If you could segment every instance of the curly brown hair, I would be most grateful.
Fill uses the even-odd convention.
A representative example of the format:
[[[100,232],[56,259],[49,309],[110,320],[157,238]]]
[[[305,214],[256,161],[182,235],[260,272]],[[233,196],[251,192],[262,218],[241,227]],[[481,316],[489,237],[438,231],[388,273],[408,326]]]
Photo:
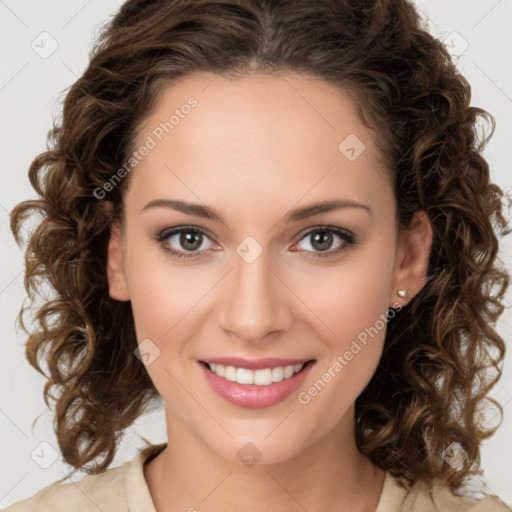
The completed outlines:
[[[480,470],[480,443],[498,427],[486,427],[482,406],[492,403],[501,415],[501,406],[487,395],[501,375],[505,344],[493,327],[503,311],[503,296],[509,284],[509,274],[496,263],[498,248],[497,232],[510,233],[502,208],[503,191],[490,181],[489,167],[481,152],[494,130],[495,120],[486,110],[470,106],[471,89],[466,79],[459,73],[442,43],[430,35],[416,9],[406,0],[128,0],[99,34],[85,72],[70,88],[64,100],[62,117],[48,133],[47,150],[32,160],[28,178],[40,198],[19,203],[11,212],[11,228],[19,245],[21,225],[33,211],[43,216],[27,242],[25,288],[33,304],[42,283],[50,284],[53,292],[37,309],[36,326],[29,332],[23,323],[24,305],[17,318],[28,335],[26,355],[31,365],[47,377],[43,398],[55,401],[55,431],[65,461],[92,474],[104,471],[113,460],[121,434],[159,396],[140,359],[133,356],[137,345],[131,304],[110,298],[105,266],[111,225],[123,218],[123,194],[131,177],[129,173],[115,186],[105,187],[133,153],[137,127],[152,110],[163,87],[194,72],[203,71],[236,77],[256,71],[275,73],[288,70],[318,77],[349,92],[365,125],[375,129],[379,149],[394,177],[399,226],[405,228],[416,211],[426,211],[434,232],[426,284],[388,324],[383,355],[377,371],[356,402],[356,439],[359,450],[406,487],[421,479],[430,482],[438,477],[457,491],[465,477]],[[469,455],[461,471],[446,464],[440,454],[453,442],[458,442]],[[478,137],[477,123],[483,117],[493,126],[489,137]],[[41,367],[47,362],[47,376]]]

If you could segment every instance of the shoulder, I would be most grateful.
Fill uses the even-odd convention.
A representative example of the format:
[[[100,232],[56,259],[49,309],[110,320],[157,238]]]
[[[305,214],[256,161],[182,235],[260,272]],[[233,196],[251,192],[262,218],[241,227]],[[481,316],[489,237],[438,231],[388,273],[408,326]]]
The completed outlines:
[[[84,511],[108,510],[110,512],[127,512],[128,508],[124,496],[124,487],[122,467],[109,469],[102,473],[93,475],[87,475],[77,482],[67,481],[57,481],[41,489],[31,497],[17,502],[7,507],[4,512],[68,512],[70,509]]]
[[[479,499],[466,496],[461,496],[453,494],[447,486],[437,484],[433,488],[432,494],[434,502],[439,510],[467,511],[476,512],[512,512],[510,508],[495,495],[488,495]]]
[[[430,487],[422,483],[416,484],[410,491],[405,503],[404,512],[414,511],[437,512],[512,512],[510,508],[495,495],[487,495],[481,498],[472,497],[460,494],[454,494],[447,485],[436,482]]]
[[[29,498],[17,502],[9,506],[2,512],[69,512],[69,510],[78,510],[82,512],[95,512],[99,510],[107,512],[128,512],[133,511],[156,512],[143,473],[143,464],[166,448],[167,443],[148,445],[140,451],[136,457],[125,462],[120,466],[108,469],[102,473],[93,475],[87,475],[77,482],[59,480],[45,487]]]

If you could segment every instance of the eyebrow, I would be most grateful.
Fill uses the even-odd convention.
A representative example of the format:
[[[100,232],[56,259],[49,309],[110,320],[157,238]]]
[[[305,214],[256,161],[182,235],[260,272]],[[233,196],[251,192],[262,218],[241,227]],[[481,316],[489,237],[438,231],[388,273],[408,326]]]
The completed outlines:
[[[369,206],[352,201],[342,200],[331,200],[329,201],[322,201],[302,207],[293,210],[285,216],[284,221],[286,223],[296,222],[303,219],[322,213],[347,208],[355,208],[366,212],[373,217],[373,212]],[[156,199],[149,202],[141,211],[141,212],[154,208],[169,208],[187,214],[207,219],[220,221],[225,223],[221,216],[212,209],[205,205],[195,204],[177,200],[161,199]]]

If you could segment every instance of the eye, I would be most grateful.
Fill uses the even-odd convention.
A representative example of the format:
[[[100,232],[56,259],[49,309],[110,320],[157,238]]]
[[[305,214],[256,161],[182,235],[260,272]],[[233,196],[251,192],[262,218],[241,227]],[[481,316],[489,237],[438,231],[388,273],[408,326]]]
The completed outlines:
[[[196,254],[212,247],[213,243],[209,246],[206,241],[211,239],[203,229],[192,226],[180,226],[180,227],[164,230],[158,235],[157,240],[162,246],[164,250],[172,254],[175,258],[180,259],[193,258],[198,255]]]
[[[332,226],[319,226],[307,232],[298,243],[299,244],[306,240],[305,247],[306,252],[312,252],[314,257],[326,257],[340,254],[345,251],[356,242],[355,236],[351,233],[340,228]],[[333,248],[336,238],[342,240]],[[292,248],[292,252],[297,250]]]
[[[163,249],[177,259],[199,258],[202,252],[217,246],[213,243],[209,234],[201,228],[193,226],[181,226],[167,229],[158,234],[156,239]],[[343,229],[332,226],[319,226],[310,230],[292,247],[291,251],[311,253],[311,257],[326,257],[338,255],[347,250],[356,242],[355,235]],[[307,242],[300,250],[295,248],[305,241]],[[333,248],[337,237],[340,241]]]

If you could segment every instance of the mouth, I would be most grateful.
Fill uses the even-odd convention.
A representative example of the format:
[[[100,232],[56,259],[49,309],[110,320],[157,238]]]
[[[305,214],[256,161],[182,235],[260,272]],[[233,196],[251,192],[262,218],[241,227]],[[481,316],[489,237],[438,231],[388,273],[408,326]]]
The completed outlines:
[[[217,361],[198,361],[207,382],[212,390],[219,396],[233,405],[246,408],[258,408],[269,407],[285,400],[301,386],[316,361],[315,359],[291,360],[268,360],[250,361],[237,359],[237,364],[223,364]],[[223,363],[235,361],[223,359]],[[249,363],[254,368],[247,368]],[[282,364],[284,362],[295,364]]]
[[[275,366],[268,363],[268,366],[264,366],[257,369],[253,369],[242,366],[229,365],[217,363],[201,361],[199,362],[210,372],[231,382],[235,382],[242,385],[247,385],[268,386],[291,378],[303,370],[308,365],[314,364],[315,360],[313,359],[300,363]],[[261,362],[254,366],[262,366]]]

